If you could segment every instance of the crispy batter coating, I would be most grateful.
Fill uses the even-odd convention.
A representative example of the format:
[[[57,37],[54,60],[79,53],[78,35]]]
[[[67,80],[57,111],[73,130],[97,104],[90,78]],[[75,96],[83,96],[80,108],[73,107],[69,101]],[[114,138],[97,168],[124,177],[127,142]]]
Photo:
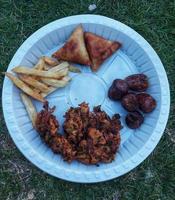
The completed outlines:
[[[105,112],[101,110],[100,105],[94,108],[93,112],[90,112],[88,104],[82,103],[76,108],[71,107],[65,115],[65,121],[63,126],[67,140],[69,141],[73,148],[76,152],[76,159],[81,162],[87,164],[96,164],[100,162],[104,162],[106,163],[111,162],[114,158],[120,144],[120,134],[119,132],[121,128],[121,124],[119,119],[120,117],[118,114],[114,115],[111,119]]]
[[[75,152],[73,151],[71,146],[67,139],[63,136],[59,134],[58,135],[59,124],[56,118],[52,113],[54,112],[55,108],[56,107],[50,108],[49,109],[48,102],[46,102],[43,107],[44,109],[40,111],[37,115],[36,123],[36,129],[39,133],[41,137],[47,145],[51,148],[54,153],[60,153],[66,161],[70,162],[75,159],[74,158]]]
[[[75,108],[71,107],[65,114],[65,121],[63,126],[65,135],[58,134],[59,124],[56,118],[53,114],[55,107],[49,108],[47,101],[43,107],[44,109],[39,112],[37,116],[36,123],[36,129],[39,133],[41,137],[45,142],[52,150],[55,153],[61,154],[64,160],[70,162],[74,160],[77,160],[85,164],[96,164],[100,162],[108,163],[114,160],[115,156],[120,144],[120,134],[121,124],[119,119],[121,117],[117,114],[110,118],[105,112],[101,110],[100,106],[94,107],[93,112],[90,112],[88,104],[84,103],[80,104],[79,107]]]

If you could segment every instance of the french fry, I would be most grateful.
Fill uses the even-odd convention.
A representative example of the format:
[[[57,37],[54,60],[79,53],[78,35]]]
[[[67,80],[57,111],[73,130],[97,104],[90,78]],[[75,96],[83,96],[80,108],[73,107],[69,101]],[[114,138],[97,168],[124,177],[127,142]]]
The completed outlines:
[[[18,78],[13,75],[13,74],[6,72],[5,71],[5,75],[19,88],[24,92],[35,99],[36,99],[42,102],[45,102],[44,98],[39,94],[35,92],[25,83]]]
[[[68,76],[63,77],[61,80],[60,80],[45,78],[41,78],[41,80],[46,84],[57,88],[62,87],[63,87],[72,79]]]
[[[48,86],[43,83],[42,83],[34,78],[34,77],[29,76],[24,74],[20,74],[19,77],[19,79],[31,86],[33,86],[33,87],[38,89],[43,92],[47,92],[46,93],[49,91]]]
[[[49,66],[48,64],[45,64],[43,70],[47,71],[53,66]]]
[[[49,87],[49,92],[45,93],[41,93],[42,97],[45,98],[46,97],[53,92],[59,88],[51,87]]]
[[[40,90],[36,88],[32,88],[33,91],[39,94],[42,92]]]
[[[68,68],[67,70],[65,69],[57,71],[47,71],[39,70],[31,68],[30,68],[23,66],[19,66],[12,69],[14,70],[11,71],[18,73],[29,75],[44,77],[54,78],[57,79],[63,76],[67,75],[68,71]]]
[[[75,66],[69,64],[69,67],[68,68],[70,72],[79,73],[81,73],[81,70]]]
[[[57,72],[64,69],[68,68],[69,64],[68,62],[62,62],[62,63],[50,69],[49,68],[49,72]]]
[[[41,57],[37,63],[34,67],[34,69],[41,70],[43,70],[45,66],[45,63],[43,58]]]
[[[36,108],[34,106],[31,100],[26,94],[22,93],[20,95],[23,103],[25,106],[27,112],[31,121],[32,121],[33,126],[35,129],[35,125],[37,114]]]
[[[46,93],[42,92],[41,94],[43,97],[44,99],[46,97],[53,92],[58,89],[58,84],[57,87],[54,87],[50,86],[49,88],[49,92]],[[62,80],[63,81],[64,80],[65,81],[65,85],[63,86],[62,84],[62,87],[66,86],[71,79],[69,76],[65,76]]]
[[[58,65],[59,64],[58,60],[55,59],[47,56],[43,56],[43,59],[45,63],[53,67],[54,66]]]

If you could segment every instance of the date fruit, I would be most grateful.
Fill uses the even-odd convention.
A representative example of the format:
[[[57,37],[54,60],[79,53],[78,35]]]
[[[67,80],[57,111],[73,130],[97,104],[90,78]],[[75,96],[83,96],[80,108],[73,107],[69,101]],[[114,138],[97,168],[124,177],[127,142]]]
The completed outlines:
[[[132,129],[135,129],[140,127],[144,120],[144,119],[143,115],[139,112],[137,111],[132,112],[128,113],[125,119],[127,126]]]
[[[132,93],[129,93],[124,96],[123,97],[121,103],[124,108],[128,111],[133,112],[131,111],[135,111],[139,108],[136,94]]]
[[[146,90],[148,87],[149,86],[148,81],[148,77],[146,75],[142,74],[134,74],[132,75],[131,75],[125,78],[126,81],[130,89],[136,91],[141,92],[146,91]]]
[[[120,100],[124,95],[128,93],[128,86],[125,80],[119,79],[115,79],[112,84],[108,91],[108,97],[111,99],[117,101],[115,100]]]
[[[156,100],[150,95],[146,93],[139,93],[141,94],[137,94],[137,98],[139,106],[139,107],[143,112],[147,113],[151,112],[155,109],[156,105]]]

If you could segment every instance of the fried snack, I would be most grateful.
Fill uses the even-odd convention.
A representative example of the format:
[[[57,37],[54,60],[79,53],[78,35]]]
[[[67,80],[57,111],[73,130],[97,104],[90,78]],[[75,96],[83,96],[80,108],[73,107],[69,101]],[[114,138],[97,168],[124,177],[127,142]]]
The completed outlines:
[[[84,35],[83,29],[81,25],[79,25],[73,32],[69,39],[68,40],[62,48],[55,52],[52,56],[58,59],[59,60],[63,60],[77,63],[85,65],[89,65],[91,64],[88,53],[85,46]]]
[[[26,94],[22,93],[20,95],[23,103],[25,106],[27,112],[31,121],[32,121],[33,127],[35,127],[35,125],[37,114],[36,110],[31,100]]]
[[[53,78],[57,79],[63,76],[67,75],[67,71],[66,69],[54,72],[52,71],[47,71],[39,70],[31,68],[30,68],[23,66],[19,66],[12,69],[14,70],[11,71],[18,73],[29,75],[37,76],[42,77],[46,77]]]
[[[50,86],[49,89],[50,90],[46,93],[41,93],[42,97],[45,98],[46,97],[50,94],[58,89],[59,88],[57,88]]]
[[[56,66],[54,66],[54,67],[49,69],[48,71],[51,72],[57,72],[63,70],[67,70],[68,72],[68,69],[67,69],[69,65],[69,63],[67,62],[63,62],[61,63]]]
[[[63,127],[66,135],[60,135],[58,132],[59,124],[56,118],[53,114],[55,107],[49,109],[48,102],[45,102],[44,109],[40,111],[37,115],[36,124],[36,129],[39,133],[41,137],[54,153],[58,153],[62,155],[63,159],[68,162],[75,160],[77,160],[85,164],[96,164],[100,162],[108,163],[114,160],[115,156],[120,144],[120,134],[121,124],[119,118],[121,117],[117,114],[112,117],[112,119],[103,111],[101,111],[100,106],[94,108],[94,112],[90,112],[88,104],[84,103],[80,104],[78,108],[71,108],[66,112],[65,117],[66,118]]]
[[[45,101],[43,97],[38,93],[34,91],[26,84],[18,78],[13,75],[13,74],[6,72],[5,71],[5,75],[19,88],[25,93],[34,98],[35,99],[39,100],[39,101],[43,102]]]
[[[117,50],[119,49],[121,45],[119,42],[107,40],[102,37],[101,37],[89,32],[85,32],[85,39],[87,50],[88,52],[92,63],[91,66],[92,71],[97,71],[102,63],[108,58]]]
[[[58,60],[57,60],[54,58],[49,57],[47,56],[43,56],[43,59],[46,64],[52,67],[58,65],[59,64]]]
[[[41,82],[37,80],[33,77],[23,74],[19,74],[18,76],[20,80],[21,80],[29,85],[34,87],[35,88],[39,89],[41,92],[45,92],[45,93],[49,92],[49,89],[47,85],[43,83],[41,83]]]
[[[50,108],[49,109],[48,102],[46,102],[43,107],[44,109],[40,111],[37,115],[36,124],[36,129],[39,133],[41,137],[47,145],[51,148],[54,153],[60,153],[66,161],[71,162],[73,159],[74,161],[75,152],[72,148],[70,144],[65,137],[57,133],[59,128],[59,124],[55,117],[52,113],[54,112],[55,108],[56,107]]]
[[[37,63],[34,67],[34,69],[41,70],[43,70],[45,66],[45,63],[42,57],[41,57]]]
[[[40,111],[37,115],[36,124],[36,130],[40,133],[41,137],[44,137],[45,142],[48,143],[49,143],[49,137],[58,135],[57,134],[57,132],[59,128],[59,124],[55,116],[51,113],[53,113],[56,107],[49,108],[48,102],[46,101],[43,106],[44,109]]]
[[[66,76],[61,79],[60,80],[47,78],[41,78],[42,81],[46,84],[50,86],[52,86],[58,88],[66,86],[71,79],[69,76]],[[46,91],[45,93],[47,93]]]
[[[77,73],[81,73],[81,70],[77,67],[69,64],[69,67],[68,68],[70,72]]]
[[[100,106],[94,108],[94,112],[90,112],[89,109],[88,104],[82,103],[76,108],[71,108],[66,112],[65,117],[65,121],[63,127],[65,132],[65,136],[68,141],[76,152],[76,159],[81,162],[85,164],[96,164],[100,162],[104,162],[107,163],[113,161],[120,144],[120,134],[119,132],[121,128],[121,124],[119,118],[121,118],[117,114],[112,117],[112,119],[103,111],[101,111]]]

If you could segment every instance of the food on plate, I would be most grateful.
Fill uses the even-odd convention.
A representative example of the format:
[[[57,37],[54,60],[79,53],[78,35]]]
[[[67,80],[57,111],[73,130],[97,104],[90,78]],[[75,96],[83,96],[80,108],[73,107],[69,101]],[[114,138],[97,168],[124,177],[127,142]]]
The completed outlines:
[[[125,120],[128,127],[132,129],[134,129],[139,128],[144,121],[144,118],[142,114],[138,111],[136,111],[128,113]]]
[[[35,127],[38,132],[45,143],[51,148],[54,153],[60,153],[66,161],[70,162],[74,159],[74,155],[75,153],[66,138],[58,133],[59,125],[59,124],[56,118],[53,114],[55,107],[49,109],[48,102],[45,102],[44,106],[42,107],[45,108],[38,113],[37,114],[35,122]]]
[[[55,153],[61,154],[64,160],[70,162],[74,160],[77,160],[85,164],[96,164],[100,162],[108,163],[114,160],[115,156],[120,144],[120,132],[119,132],[122,127],[120,121],[120,116],[116,113],[111,119],[103,110],[102,112],[100,106],[94,107],[93,113],[92,111],[91,113],[88,104],[84,103],[80,104],[79,107],[74,108],[72,107],[66,112],[65,117],[65,121],[63,126],[65,133],[64,135],[59,134],[59,124],[56,118],[53,114],[55,107],[49,109],[48,102],[45,102],[43,108],[38,114],[35,122],[35,126],[41,137],[45,142],[52,150]]]
[[[32,122],[34,128],[35,126],[36,119],[37,117],[37,113],[35,108],[31,100],[26,94],[22,93],[20,94],[23,104],[24,104],[30,119]]]
[[[13,74],[6,72],[5,71],[5,75],[19,88],[25,93],[37,100],[43,102],[45,101],[43,97],[42,98],[41,94],[38,93],[33,90],[25,83],[18,78],[13,75]]]
[[[45,102],[44,106],[43,107],[44,109],[40,111],[37,115],[36,122],[36,129],[46,144],[51,148],[54,153],[60,153],[66,161],[71,162],[75,157],[75,152],[72,148],[72,147],[66,138],[58,133],[59,128],[59,124],[56,118],[53,114],[55,107],[51,108],[49,108],[48,102]]]
[[[61,63],[53,67],[48,70],[50,72],[57,72],[63,70],[68,70],[69,64],[68,62],[61,62]]]
[[[137,98],[139,105],[140,110],[146,113],[152,112],[154,110],[156,106],[156,100],[150,95],[146,93],[139,93],[138,95],[137,93]]]
[[[47,93],[49,90],[48,86],[47,85],[32,77],[24,74],[19,74],[18,76],[20,80],[21,80],[29,85],[34,87],[35,88],[39,89],[40,91],[45,92]]]
[[[31,68],[23,66],[19,66],[15,67],[12,71],[17,73],[18,77],[13,76],[13,74],[6,72],[7,73],[3,73],[12,80],[16,86],[20,88],[22,91],[36,99],[42,102],[44,102],[45,97],[59,88],[64,87],[69,83],[71,79],[69,76],[69,71],[76,73],[80,73],[81,71],[75,66],[71,65],[67,62],[62,61],[58,62],[56,59],[48,57],[49,56],[44,56],[39,59],[39,60],[36,65],[35,65]]]
[[[144,74],[134,74],[132,75],[131,75],[125,78],[125,80],[127,83],[130,89],[135,91],[142,92],[147,90],[145,89],[147,89],[149,85],[148,81],[148,77]]]
[[[46,56],[41,57],[43,58],[44,62],[48,65],[53,67],[54,66],[58,65],[59,63],[57,59]]]
[[[105,112],[101,110],[100,106],[94,107],[93,113],[90,110],[88,104],[84,103],[80,103],[79,107],[74,108],[72,107],[66,112],[65,117],[65,121],[63,126],[65,134],[66,139],[68,140],[72,147],[76,152],[76,159],[81,162],[85,164],[96,164],[100,162],[105,162],[105,163],[113,161],[120,144],[120,134],[119,132],[121,128],[121,124],[119,119],[120,117],[118,114],[114,115],[111,119]]]
[[[70,72],[79,73],[81,73],[81,70],[78,68],[72,65],[68,65],[70,66],[68,67]]]
[[[87,49],[92,63],[91,62],[91,67],[92,71],[97,71],[102,63],[108,58],[116,51],[121,47],[121,44],[119,42],[113,41],[108,40],[102,37],[95,34],[89,32],[85,32],[84,37],[85,35],[85,40]]]
[[[50,86],[49,89],[50,90],[46,93],[42,92],[41,94],[43,98],[47,97],[48,95],[52,93],[58,89],[58,86],[57,88],[55,87]]]
[[[140,127],[144,120],[144,118],[140,112],[138,110],[140,109],[142,112],[147,113],[152,112],[155,108],[157,104],[155,99],[150,95],[146,93],[138,93],[138,92],[145,91],[149,86],[148,78],[146,75],[142,74],[134,74],[125,78],[124,80],[120,79],[115,79],[110,87],[108,91],[108,97],[113,100],[121,100],[121,103],[124,108],[129,112],[126,117],[125,120],[128,127],[134,129]],[[137,92],[137,93],[131,92],[128,90],[132,90]]]
[[[131,93],[129,93],[124,96],[123,97],[121,101],[122,106],[128,111],[130,111],[130,112],[138,110],[138,103],[136,94],[129,92]]]
[[[113,100],[116,101],[116,100],[120,100],[124,95],[128,93],[128,86],[125,80],[119,79],[115,79],[110,87],[108,91],[108,97]]]
[[[67,84],[71,79],[69,76],[66,76],[64,77],[60,80],[55,79],[45,78],[46,77],[41,78],[42,81],[48,85],[51,86],[58,88],[59,87],[65,87]]]
[[[23,66],[19,66],[12,69],[13,72],[23,74],[37,76],[44,77],[53,78],[57,79],[62,77],[63,76],[67,75],[68,71],[67,69],[63,69],[58,71],[51,71],[47,70],[49,71],[39,70]]]
[[[37,63],[33,68],[39,70],[43,70],[45,67],[45,63],[43,57],[39,58],[39,59]]]
[[[43,106],[44,109],[37,113],[36,124],[36,128],[39,133],[43,138],[44,135],[44,139],[47,144],[49,141],[49,137],[54,136],[56,135],[59,128],[59,124],[56,118],[52,113],[53,113],[55,109],[55,105],[53,108],[49,108],[48,103],[49,102],[45,102],[45,104]]]
[[[62,48],[58,49],[52,56],[58,59],[59,60],[63,60],[77,63],[85,65],[89,65],[91,64],[90,59],[88,53],[86,49],[84,38],[84,34],[83,29],[81,25],[79,25],[73,32],[67,41]]]

